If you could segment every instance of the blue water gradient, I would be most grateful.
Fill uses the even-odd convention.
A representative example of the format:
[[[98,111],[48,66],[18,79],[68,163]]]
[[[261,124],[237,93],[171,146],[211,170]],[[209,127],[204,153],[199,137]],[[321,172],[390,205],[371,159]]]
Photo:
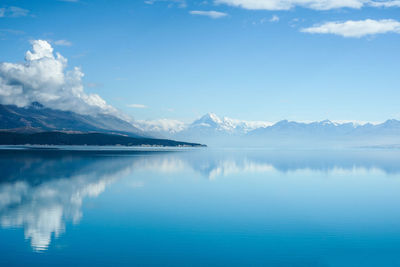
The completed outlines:
[[[400,266],[400,150],[295,151],[254,150],[235,150],[187,149],[174,151],[111,151],[19,150],[0,150],[0,266],[7,266],[82,266],[93,265],[116,266]]]

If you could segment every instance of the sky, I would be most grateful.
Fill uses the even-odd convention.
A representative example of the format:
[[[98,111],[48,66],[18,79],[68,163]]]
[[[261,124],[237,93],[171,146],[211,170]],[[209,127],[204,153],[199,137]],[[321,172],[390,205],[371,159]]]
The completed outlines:
[[[74,110],[89,103],[99,103],[99,107],[114,112],[114,108],[139,120],[169,118],[189,122],[208,112],[243,120],[278,121],[284,119],[306,121],[330,119],[335,120],[382,121],[391,118],[400,119],[400,1],[334,0],[212,0],[205,1],[173,0],[43,0],[39,1],[1,0],[0,5],[0,70],[0,88],[6,96],[22,103],[40,95],[44,101],[61,92],[75,95],[80,101],[62,99],[51,104],[68,106]],[[41,62],[25,61],[28,50],[33,54],[51,53],[45,66]],[[29,93],[24,89],[17,94],[16,79],[25,85],[29,83]],[[38,40],[44,40],[50,47],[45,44],[35,50],[32,46]],[[39,69],[41,81],[32,82],[33,76]],[[48,69],[51,64],[58,66],[56,71]],[[48,72],[52,73],[51,80],[47,80]]]

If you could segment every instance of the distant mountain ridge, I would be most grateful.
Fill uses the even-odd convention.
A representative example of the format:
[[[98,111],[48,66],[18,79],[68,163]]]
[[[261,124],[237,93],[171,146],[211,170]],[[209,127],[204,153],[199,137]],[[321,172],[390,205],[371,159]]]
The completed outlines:
[[[215,113],[208,113],[189,124],[186,124],[177,120],[167,120],[167,119],[151,121],[135,121],[134,125],[144,131],[150,132],[154,135],[161,135],[165,136],[174,135],[183,135],[181,136],[189,135],[196,131],[205,132],[209,131],[214,132],[234,134],[242,134],[258,128],[266,127],[273,124],[269,122],[259,121],[247,121],[229,118],[227,117],[219,118]]]
[[[19,107],[12,105],[0,105],[0,130],[6,130],[10,131],[31,133],[35,132],[52,131],[68,131],[91,132],[89,131],[106,133],[113,132],[126,134],[133,137],[139,137],[147,135],[143,131],[135,127],[131,123],[109,114],[84,115],[69,111],[58,110],[47,108],[36,101],[27,107]]]
[[[255,146],[278,147],[333,147],[350,146],[354,147],[363,146],[397,147],[400,143],[400,121],[393,119],[378,124],[347,122],[335,122],[327,120],[312,122],[300,122],[284,120],[274,123],[263,121],[248,121],[233,119],[226,117],[219,118],[215,113],[209,113],[188,124],[175,120],[164,119],[155,121],[127,121],[110,114],[84,115],[68,111],[64,111],[47,108],[39,103],[35,102],[28,107],[21,108],[13,105],[0,105],[0,131],[20,133],[54,132],[77,133],[88,133],[92,132],[123,135],[131,137],[169,139],[178,140],[191,143],[200,143],[215,146]]]
[[[270,124],[269,122],[255,121],[246,121],[228,118],[228,117],[219,118],[216,114],[212,113],[208,113],[199,119],[193,122],[189,127],[192,128],[197,128],[205,126],[206,127],[213,128],[219,131],[225,131],[233,133],[246,133],[250,131],[255,129],[269,126]]]
[[[359,146],[400,144],[400,121],[391,119],[379,124],[348,122],[335,122],[328,120],[309,122],[300,122],[284,120],[275,123],[244,121],[227,118],[221,118],[213,113],[209,113],[189,124],[179,124],[179,128],[170,128],[166,130],[152,131],[153,135],[193,142],[194,141],[204,143],[215,146],[266,146],[271,147],[292,146],[296,147],[301,146],[307,147],[342,146]]]

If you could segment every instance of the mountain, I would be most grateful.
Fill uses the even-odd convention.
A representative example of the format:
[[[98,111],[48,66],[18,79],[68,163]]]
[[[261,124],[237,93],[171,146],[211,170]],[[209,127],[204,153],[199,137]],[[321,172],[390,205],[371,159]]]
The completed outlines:
[[[216,146],[228,146],[238,144],[238,139],[250,131],[257,128],[266,126],[269,124],[265,122],[250,122],[233,119],[227,117],[219,118],[215,113],[208,113],[187,126],[186,128],[169,136],[178,139],[192,142],[195,140],[201,140],[208,144]]]
[[[306,123],[283,120],[268,127],[256,129],[248,133],[245,138],[253,143],[260,145],[278,147],[276,146],[315,147],[349,147],[396,144],[400,144],[400,121],[394,120],[389,120],[380,124],[359,124],[351,122],[345,123],[340,123],[332,122],[328,120],[317,122]]]
[[[143,122],[138,128],[145,129],[151,128],[145,125],[151,125],[152,133],[155,136],[159,136],[191,142],[196,142],[205,143],[212,146],[254,146],[277,147],[296,147],[319,148],[326,147],[391,146],[400,144],[400,121],[392,119],[379,124],[348,122],[337,122],[326,120],[306,123],[293,121],[283,120],[274,124],[267,122],[238,120],[225,117],[221,118],[213,113],[209,113],[189,124],[185,124],[182,122],[164,120],[161,125],[159,121]]]
[[[246,121],[234,119],[226,117],[221,118],[213,113],[208,113],[191,123],[187,124],[177,120],[166,120],[168,119],[149,121],[137,121],[133,124],[140,129],[149,133],[153,136],[158,137],[170,138],[192,142],[198,142],[195,140],[201,140],[205,143],[219,146],[224,145],[230,145],[236,143],[235,139],[236,139],[255,129],[262,127],[266,127],[272,123],[259,121]]]
[[[28,133],[48,131],[68,131],[91,132],[89,131],[108,133],[113,132],[126,134],[133,137],[137,137],[146,136],[145,132],[135,127],[129,122],[109,114],[84,115],[69,111],[58,110],[47,108],[37,102],[33,102],[30,106],[21,108],[13,105],[0,105],[0,130],[4,130],[18,132],[24,132]]]
[[[274,124],[263,121],[245,121],[224,117],[220,117],[213,113],[206,114],[191,123],[184,123],[180,121],[163,119],[154,121],[128,121],[109,114],[84,115],[69,111],[54,110],[46,107],[35,101],[30,106],[22,108],[12,105],[0,105],[0,131],[20,133],[57,132],[74,133],[85,133],[92,132],[122,135],[139,138],[147,137],[154,138],[179,140],[191,143],[202,143],[217,147],[238,146],[295,147],[320,148],[324,147],[363,146],[381,146],[386,147],[400,144],[400,121],[392,119],[380,124],[346,122],[342,123],[326,120],[306,123],[293,121],[283,120]]]
[[[233,119],[227,117],[219,118],[215,113],[209,113],[191,123],[187,129],[211,130],[212,131],[228,133],[235,134],[243,134],[248,132],[257,128],[265,127],[271,124],[267,122],[253,121],[245,121]]]

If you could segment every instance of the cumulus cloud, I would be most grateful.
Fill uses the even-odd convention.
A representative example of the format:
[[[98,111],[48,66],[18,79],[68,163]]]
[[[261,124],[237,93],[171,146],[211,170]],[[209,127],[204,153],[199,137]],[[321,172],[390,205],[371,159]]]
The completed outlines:
[[[6,62],[0,63],[0,103],[16,105],[20,107],[25,107],[30,105],[34,102],[38,102],[47,107],[56,109],[73,111],[82,114],[96,114],[101,113],[114,114],[118,113],[116,109],[109,105],[98,94],[88,94],[84,92],[84,88],[82,84],[82,78],[84,75],[80,68],[76,67],[67,71],[67,59],[58,53],[54,54],[52,46],[47,41],[41,40],[34,40],[32,43],[32,50],[26,52],[24,63],[12,63]]]
[[[339,35],[344,37],[348,37],[359,38],[364,36],[371,35],[387,33],[400,33],[400,22],[395,20],[389,19],[377,20],[368,19],[364,20],[354,21],[351,20],[343,22],[327,22],[323,24],[319,25],[315,25],[311,27],[302,29],[301,31],[306,33],[317,34],[332,34]]]
[[[359,0],[214,0],[214,4],[225,4],[252,10],[287,10],[297,7],[295,6],[317,10],[326,10],[344,8],[348,8],[359,9],[365,6],[371,6],[376,7],[380,6],[387,7],[392,7],[399,6],[399,0],[381,1]]]
[[[221,18],[227,16],[227,14],[222,12],[214,11],[198,11],[194,10],[189,12],[190,14],[195,15],[206,16],[214,19]]]
[[[0,8],[0,18],[3,17],[23,17],[28,15],[29,14],[29,10],[14,6],[10,6],[12,7],[2,8]]]

